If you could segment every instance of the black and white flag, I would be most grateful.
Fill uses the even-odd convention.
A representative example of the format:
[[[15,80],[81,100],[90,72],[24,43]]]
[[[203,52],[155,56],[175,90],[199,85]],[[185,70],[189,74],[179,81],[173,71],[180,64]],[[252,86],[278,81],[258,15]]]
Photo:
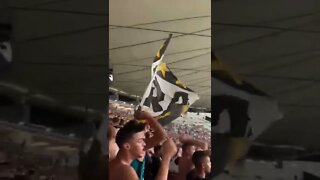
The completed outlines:
[[[153,77],[156,70],[159,64],[161,63],[164,56],[164,53],[167,48],[172,37],[172,34],[169,34],[169,36],[157,52],[152,64],[151,73],[151,77]]]
[[[157,67],[155,71],[154,75],[149,84],[144,94],[140,105],[142,108],[142,110],[146,110],[150,112],[154,117],[157,116],[160,118],[158,120],[160,124],[165,125],[171,122],[177,118],[188,110],[189,106],[199,99],[199,96],[178,79],[167,66],[166,64],[161,62]]]

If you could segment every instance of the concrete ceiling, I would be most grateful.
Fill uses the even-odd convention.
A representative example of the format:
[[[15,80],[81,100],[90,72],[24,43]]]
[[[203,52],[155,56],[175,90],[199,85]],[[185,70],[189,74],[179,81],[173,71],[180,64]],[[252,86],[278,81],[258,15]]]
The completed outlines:
[[[198,107],[210,108],[211,104],[210,100],[211,90],[210,78],[211,74],[210,64],[211,40],[211,0],[198,1],[190,0],[183,0],[169,1],[171,0],[158,1],[142,0],[138,1],[124,0],[126,1],[109,0],[109,52],[110,64],[114,70],[114,87],[133,95],[142,96],[150,80],[151,72],[151,65],[156,52],[170,33],[174,33],[163,60],[171,69],[176,76],[187,84],[187,86],[199,94],[200,98],[193,106]]]
[[[271,126],[258,140],[259,141],[271,144],[286,144],[309,147],[320,147],[320,142],[314,139],[320,135],[319,131],[320,123],[320,93],[320,63],[319,59],[320,55],[320,1],[314,0],[299,1],[295,0],[274,0],[264,1],[244,0],[240,1],[234,0],[220,0],[213,2],[213,33],[214,31],[213,46],[214,50],[220,55],[222,61],[231,66],[233,70],[241,75],[255,86],[273,96],[279,101],[280,107],[284,113],[284,118]]]
[[[9,0],[0,2],[0,23],[8,23],[12,25],[13,61],[12,65],[8,69],[1,72],[0,81],[15,84],[29,89],[31,93],[40,93],[51,97],[69,105],[74,105],[92,108],[105,112],[107,101],[107,13],[108,1],[63,0]]]

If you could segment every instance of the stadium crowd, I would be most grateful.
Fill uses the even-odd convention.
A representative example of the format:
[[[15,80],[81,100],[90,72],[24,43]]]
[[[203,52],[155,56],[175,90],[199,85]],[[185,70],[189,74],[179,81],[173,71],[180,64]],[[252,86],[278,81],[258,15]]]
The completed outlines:
[[[118,115],[115,111],[109,111],[110,122],[108,127],[109,155],[109,180],[116,180],[120,179],[125,180],[198,180],[209,179],[211,170],[211,151],[209,146],[210,142],[210,132],[206,131],[198,125],[170,124],[164,128],[158,123],[157,118],[153,118],[149,113],[140,110],[136,110],[133,116],[129,114],[122,114]]]
[[[30,154],[26,154],[26,153],[18,155],[15,153],[11,153],[7,150],[0,150],[0,180],[77,180],[78,178],[77,173],[77,169],[71,167],[61,166],[61,163],[55,162],[57,163],[51,161],[50,156],[46,157],[42,157],[36,156]]]

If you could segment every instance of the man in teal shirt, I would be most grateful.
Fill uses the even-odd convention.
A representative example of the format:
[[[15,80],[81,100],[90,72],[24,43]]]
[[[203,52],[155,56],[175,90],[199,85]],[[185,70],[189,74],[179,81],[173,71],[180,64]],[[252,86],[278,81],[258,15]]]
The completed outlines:
[[[137,120],[141,120],[145,121],[146,125],[147,123],[153,131],[153,135],[150,137],[145,139],[146,144],[145,148],[145,152],[149,149],[161,144],[166,140],[167,136],[166,132],[165,131],[162,126],[157,122],[158,118],[154,118],[148,113],[143,111],[139,110],[135,112],[135,117]],[[135,170],[139,178],[139,180],[143,180],[144,178],[144,174],[145,166],[147,162],[147,155],[145,155],[144,158],[139,159],[135,160],[131,163],[131,168],[132,166]]]

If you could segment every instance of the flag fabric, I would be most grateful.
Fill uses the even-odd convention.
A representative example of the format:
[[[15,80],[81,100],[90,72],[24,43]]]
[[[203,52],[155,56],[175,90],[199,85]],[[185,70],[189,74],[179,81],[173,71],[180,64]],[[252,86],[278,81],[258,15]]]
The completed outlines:
[[[172,34],[169,34],[169,36],[158,51],[157,52],[155,58],[154,58],[151,70],[151,74],[152,78],[154,76],[154,72],[155,72],[158,66],[161,62],[164,56],[164,53],[167,48],[172,37]]]
[[[167,48],[172,37],[171,33],[159,50],[157,52],[152,64],[151,71],[151,80],[144,94],[139,106],[144,110],[149,111],[154,117],[157,116],[160,124],[165,125],[171,122],[180,116],[188,110],[189,106],[199,99],[199,96],[193,91],[186,86],[183,82],[178,79],[162,60],[164,56],[165,51]]]
[[[190,89],[173,74],[171,70],[167,67],[165,63],[160,63],[157,68],[154,75],[149,84],[144,94],[140,105],[144,110],[146,107],[153,116],[159,116],[159,124],[165,125],[171,122],[187,111],[190,105],[200,98],[195,92]]]
[[[213,112],[214,116],[213,121],[213,133],[227,133],[234,137],[247,137],[253,139],[257,137],[273,122],[282,118],[283,116],[279,109],[277,102],[271,97],[264,92],[259,90],[249,83],[243,80],[238,76],[226,68],[216,56],[212,52],[212,92]]]

